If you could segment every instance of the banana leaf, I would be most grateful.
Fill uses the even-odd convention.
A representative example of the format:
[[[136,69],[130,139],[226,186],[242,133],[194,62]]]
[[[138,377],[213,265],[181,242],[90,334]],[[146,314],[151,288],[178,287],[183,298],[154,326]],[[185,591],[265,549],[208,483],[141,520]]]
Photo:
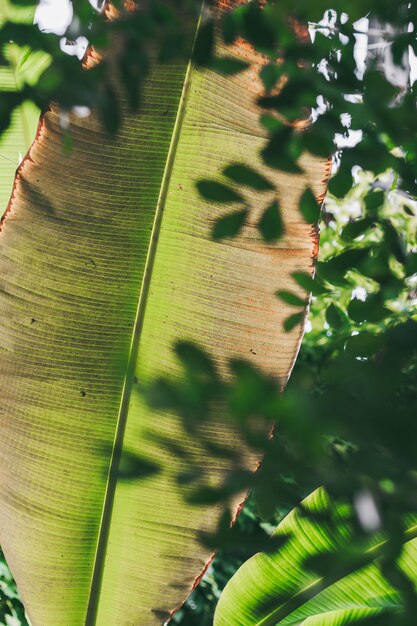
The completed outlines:
[[[35,138],[37,126],[39,121],[39,110],[32,102],[26,101],[14,111],[10,124],[5,132],[0,135],[0,216],[4,213],[11,195],[16,170]],[[1,90],[18,91],[24,83],[33,84],[41,73],[50,63],[49,55],[41,52],[30,52],[29,48],[21,48],[10,42],[3,51],[5,63],[0,65],[0,84]],[[17,7],[6,0],[0,0],[0,27],[8,20],[33,23],[34,9],[30,7]]]
[[[66,150],[59,109],[54,105],[42,116],[36,140],[19,168],[12,197],[0,234],[0,425],[0,541],[33,626],[150,626],[163,623],[192,589],[212,554],[198,542],[201,531],[213,531],[220,511],[187,502],[188,484],[179,489],[177,477],[188,470],[189,458],[216,485],[232,463],[207,452],[197,432],[191,436],[176,413],[148,408],[140,389],[158,376],[176,375],[180,366],[171,346],[179,339],[197,342],[211,353],[221,373],[226,376],[229,357],[246,358],[282,383],[287,379],[300,343],[302,323],[286,334],[281,326],[294,309],[275,298],[275,290],[293,288],[291,272],[310,270],[317,243],[311,228],[298,213],[298,199],[308,185],[318,196],[323,193],[326,164],[310,156],[302,157],[303,174],[293,175],[266,169],[256,155],[265,141],[255,100],[260,88],[254,70],[230,77],[182,62],[154,66],[144,85],[140,112],[132,112],[121,89],[122,124],[117,134],[106,133],[95,113],[85,119],[70,115],[71,151]],[[248,192],[252,217],[236,239],[212,240],[213,223],[229,209],[200,197],[195,183],[205,177],[216,178],[227,162],[241,162],[259,169],[278,186],[286,234],[279,242],[264,244],[256,226],[267,199],[274,201],[275,192]],[[219,406],[209,424],[204,424],[204,435],[245,457],[243,445]],[[263,60],[241,43],[226,54],[260,64]],[[122,470],[131,462],[140,470],[128,481]],[[255,467],[255,459],[247,457],[247,467]],[[182,445],[183,455],[176,454],[176,442]],[[221,12],[234,4],[222,1]]]
[[[273,554],[259,553],[247,561],[232,578],[224,589],[216,609],[214,626],[327,626],[342,626],[362,623],[365,619],[375,618],[375,624],[389,624],[403,605],[398,589],[393,588],[382,574],[378,561],[384,554],[386,539],[381,532],[364,542],[363,551],[349,552],[352,535],[352,526],[349,520],[349,509],[344,506],[333,506],[325,491],[320,489],[309,496],[303,503],[303,507],[295,509],[281,522],[275,534],[287,540],[284,546]],[[402,571],[416,584],[417,580],[417,527],[415,519],[409,519],[402,555],[398,563]],[[322,577],[314,572],[311,566],[313,558],[318,564],[322,558]],[[347,556],[342,558],[343,550]]]

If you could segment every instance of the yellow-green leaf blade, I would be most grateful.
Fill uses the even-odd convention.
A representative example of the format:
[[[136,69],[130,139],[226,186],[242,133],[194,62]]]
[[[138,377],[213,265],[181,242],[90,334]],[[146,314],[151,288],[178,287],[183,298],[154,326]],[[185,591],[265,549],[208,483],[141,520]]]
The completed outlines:
[[[198,544],[199,531],[212,529],[218,512],[186,505],[174,481],[186,463],[161,445],[161,437],[180,439],[215,482],[225,469],[192,438],[185,439],[178,416],[149,410],[139,392],[135,379],[145,384],[157,375],[175,373],[178,366],[170,349],[177,339],[193,339],[211,351],[224,374],[228,356],[248,357],[284,383],[296,355],[302,330],[300,325],[289,335],[281,331],[289,309],[275,298],[275,290],[292,286],[291,271],[309,271],[315,245],[308,227],[298,213],[297,200],[307,185],[321,192],[324,164],[305,157],[306,177],[266,173],[283,191],[281,202],[287,235],[277,244],[263,245],[255,223],[249,224],[238,239],[219,244],[211,240],[212,225],[223,209],[202,200],[194,183],[205,176],[213,177],[228,160],[260,166],[255,156],[263,141],[250,76],[226,78],[202,69],[187,74],[187,63],[176,66],[155,67],[143,90],[142,109],[134,115],[124,106],[123,126],[114,138],[103,131],[94,115],[85,120],[71,117],[72,153],[65,152],[59,111],[53,109],[44,116],[38,138],[19,171],[13,200],[0,237],[0,310],[2,322],[0,349],[1,416],[3,439],[0,454],[0,538],[33,626],[98,626],[160,623],[186,596],[210,554]],[[122,449],[151,463],[160,462],[161,471],[138,481],[118,481],[118,456]],[[240,449],[238,437],[224,426],[222,411],[211,425],[213,437]],[[264,199],[253,193],[251,200],[255,213],[261,211]]]

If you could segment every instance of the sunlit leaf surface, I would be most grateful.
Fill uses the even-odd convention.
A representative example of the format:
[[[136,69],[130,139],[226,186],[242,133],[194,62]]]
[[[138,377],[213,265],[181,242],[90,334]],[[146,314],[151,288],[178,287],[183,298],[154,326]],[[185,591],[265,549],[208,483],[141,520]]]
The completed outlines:
[[[84,120],[71,115],[68,132],[63,130],[61,114],[54,106],[43,116],[37,139],[18,172],[12,202],[0,235],[0,382],[2,443],[0,449],[0,540],[33,626],[161,624],[186,597],[211,554],[198,541],[200,531],[213,529],[218,512],[185,503],[186,485],[180,491],[175,478],[188,469],[189,457],[215,483],[228,466],[203,450],[198,436],[185,433],[177,415],[149,410],[139,389],[158,375],[175,375],[178,366],[171,347],[178,338],[197,341],[210,351],[223,375],[230,355],[248,358],[283,384],[295,359],[302,330],[301,322],[287,335],[281,325],[293,309],[277,299],[274,292],[292,286],[291,272],[309,272],[317,244],[298,210],[298,199],[308,186],[321,195],[326,168],[320,160],[302,157],[303,175],[282,174],[262,167],[255,157],[264,140],[253,98],[260,88],[251,73],[227,76],[184,64],[156,66],[144,86],[140,113],[132,113],[121,95],[123,122],[116,135],[107,134],[94,114]],[[276,192],[248,191],[254,221],[246,224],[237,240],[212,241],[213,223],[230,209],[200,197],[195,184],[205,176],[215,180],[226,163],[244,163],[277,185],[286,236],[265,246],[256,226],[269,192],[271,203]],[[204,436],[240,452],[240,439],[225,424],[220,407],[204,428]],[[227,55],[257,63],[260,59],[247,47],[235,47]],[[174,443],[185,446],[186,456],[177,456]],[[64,135],[71,138],[72,150],[64,145]]]
[[[360,623],[364,618],[383,615],[382,621],[377,624],[389,624],[393,614],[401,608],[401,597],[399,591],[392,587],[383,575],[377,561],[384,555],[384,536],[375,536],[362,546],[351,544],[353,534],[349,519],[349,510],[340,505],[333,508],[324,490],[320,489],[303,501],[303,508],[292,511],[278,526],[277,535],[287,537],[287,543],[274,554],[259,553],[246,562],[232,578],[223,592],[216,611],[214,626],[332,626],[341,626]],[[405,536],[404,550],[399,562],[402,571],[414,581],[417,577],[417,530],[415,520],[411,520]],[[322,575],[312,571],[312,565],[316,568]],[[348,556],[342,558],[339,551]]]

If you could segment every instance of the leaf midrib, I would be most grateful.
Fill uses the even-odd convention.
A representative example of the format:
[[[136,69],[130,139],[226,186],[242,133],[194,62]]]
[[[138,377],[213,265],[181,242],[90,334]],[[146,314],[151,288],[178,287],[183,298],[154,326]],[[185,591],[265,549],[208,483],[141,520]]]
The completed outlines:
[[[179,105],[168,152],[154,219],[143,275],[132,334],[118,417],[109,469],[100,525],[86,617],[85,626],[96,626],[105,563],[115,495],[125,432],[129,410],[129,404],[135,376],[135,370],[142,331],[161,226],[177,150],[193,75],[193,66],[190,59],[186,71]]]

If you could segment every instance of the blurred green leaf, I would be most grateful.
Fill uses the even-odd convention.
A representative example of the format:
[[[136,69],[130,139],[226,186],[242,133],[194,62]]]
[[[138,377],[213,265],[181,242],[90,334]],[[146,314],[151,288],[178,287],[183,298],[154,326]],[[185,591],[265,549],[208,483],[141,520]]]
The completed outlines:
[[[244,210],[236,211],[225,216],[217,220],[213,229],[213,239],[221,239],[236,236],[240,232],[246,221],[249,212],[245,209]]]
[[[345,317],[343,313],[339,307],[333,303],[326,309],[326,321],[330,327],[336,330],[340,330],[345,324]]]
[[[118,474],[119,478],[127,481],[145,479],[160,472],[160,467],[154,462],[140,456],[135,453],[127,451],[124,451],[122,455],[120,466]]]
[[[352,241],[358,237],[364,234],[373,223],[373,220],[370,218],[362,218],[350,222],[344,227],[341,233],[342,239],[348,242]]]
[[[272,134],[278,131],[283,128],[283,122],[276,117],[272,115],[267,114],[263,114],[260,118],[260,122],[264,127],[267,130]]]
[[[406,261],[406,272],[407,276],[410,276],[416,273],[417,273],[417,252],[413,252],[408,255]]]
[[[284,290],[280,290],[275,293],[279,298],[288,304],[292,306],[299,307],[306,307],[306,301],[291,292]]]
[[[301,197],[299,204],[300,211],[306,221],[306,222],[314,224],[318,222],[320,217],[320,206],[317,201],[314,194],[310,189],[306,189]]]
[[[330,290],[326,287],[324,285],[317,277],[313,278],[310,274],[307,274],[303,272],[294,272],[292,275],[295,281],[309,293],[310,293],[314,296],[319,296],[324,294],[329,293]]]
[[[304,311],[303,313],[297,313],[290,316],[285,320],[284,324],[284,328],[286,332],[289,332],[293,330],[296,326],[301,325],[305,315]]]
[[[375,190],[377,191],[372,191],[366,195],[365,200],[365,207],[366,213],[372,217],[377,216],[379,209],[383,206],[385,199],[385,195],[384,191],[380,190]]]
[[[266,191],[273,190],[275,187],[265,176],[254,169],[244,164],[231,164],[224,167],[223,174],[235,182],[252,188],[259,191]]]
[[[346,195],[353,185],[353,180],[352,175],[350,170],[345,168],[346,167],[341,167],[337,173],[330,179],[329,184],[329,192],[339,199]]]
[[[263,236],[264,241],[269,242],[275,241],[282,237],[284,233],[284,226],[279,205],[278,202],[275,201],[266,208],[258,224],[258,228]]]
[[[373,356],[381,347],[383,339],[378,335],[362,332],[349,338],[346,347],[347,353],[355,357],[360,357],[365,358]]]
[[[211,60],[210,67],[220,73],[226,75],[234,75],[239,73],[245,70],[250,66],[247,62],[231,57],[218,57]]]
[[[260,72],[260,76],[266,91],[271,91],[283,74],[283,67],[276,64],[271,63],[262,67]]]
[[[370,294],[365,301],[363,301],[357,299],[353,299],[348,306],[348,314],[351,319],[358,323],[361,323],[365,321],[376,323],[381,321],[387,317],[390,313],[389,309],[386,308],[380,294]]]
[[[200,180],[196,185],[199,192],[203,197],[213,202],[226,203],[240,202],[242,200],[242,196],[232,188],[220,182],[212,180]]]
[[[189,342],[181,341],[176,343],[175,348],[175,352],[181,361],[193,375],[200,374],[214,380],[217,378],[217,373],[215,365],[213,361],[207,353],[199,346]]]
[[[213,53],[215,34],[215,24],[212,19],[208,19],[200,25],[197,34],[192,56],[193,60],[196,65],[209,65]]]
[[[296,174],[303,172],[297,161],[302,151],[301,143],[298,138],[294,136],[294,130],[288,126],[284,126],[275,131],[272,135],[267,146],[260,152],[265,163],[271,167],[287,172]]]

